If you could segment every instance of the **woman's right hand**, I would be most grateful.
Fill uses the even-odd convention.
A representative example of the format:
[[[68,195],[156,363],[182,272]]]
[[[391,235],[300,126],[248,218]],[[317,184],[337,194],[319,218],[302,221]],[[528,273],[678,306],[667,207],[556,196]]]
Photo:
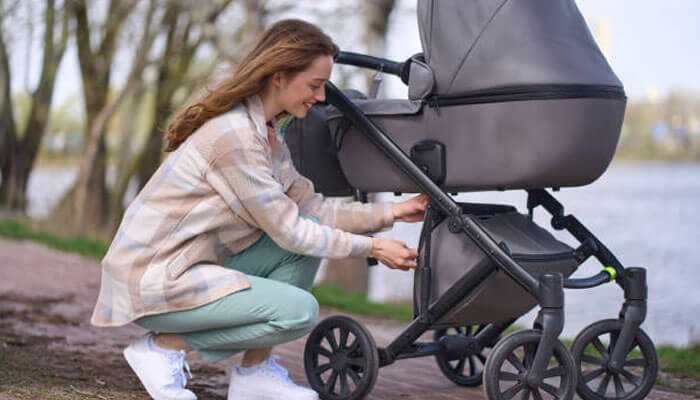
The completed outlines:
[[[406,246],[405,243],[397,240],[372,237],[372,250],[370,256],[392,269],[396,269],[407,270],[415,268],[418,265],[416,259],[418,255],[416,250]]]

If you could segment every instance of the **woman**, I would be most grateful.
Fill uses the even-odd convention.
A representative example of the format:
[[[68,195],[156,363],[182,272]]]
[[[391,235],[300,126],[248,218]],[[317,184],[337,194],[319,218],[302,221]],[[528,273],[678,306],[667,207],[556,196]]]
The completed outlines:
[[[399,204],[330,203],[314,192],[312,182],[296,173],[281,135],[272,125],[288,116],[303,118],[315,102],[324,100],[324,83],[329,79],[337,46],[315,26],[299,20],[284,20],[271,27],[239,65],[235,73],[198,102],[179,112],[167,129],[168,151],[172,152],[129,207],[104,260],[100,293],[91,321],[96,326],[119,326],[133,322],[150,331],[123,350],[126,360],[154,399],[196,399],[195,395],[185,388],[186,351],[198,351],[205,361],[218,361],[245,350],[241,365],[232,369],[228,399],[317,399],[315,391],[295,385],[271,355],[272,346],[301,337],[310,331],[317,317],[318,304],[309,291],[321,258],[374,257],[391,268],[408,269],[415,267],[417,252],[398,241],[357,235],[391,226],[394,221],[421,221],[428,199],[421,195]]]

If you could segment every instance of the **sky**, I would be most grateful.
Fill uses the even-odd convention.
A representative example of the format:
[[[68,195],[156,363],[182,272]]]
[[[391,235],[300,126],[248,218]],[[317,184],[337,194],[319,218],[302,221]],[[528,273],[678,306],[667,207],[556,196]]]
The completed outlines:
[[[627,93],[631,100],[662,96],[673,89],[682,89],[700,92],[700,0],[577,0],[577,4],[594,34],[601,43],[606,42],[608,60],[625,87]],[[421,50],[415,16],[415,0],[399,0],[399,10],[392,15],[385,56],[390,59],[403,60]],[[56,105],[81,92],[76,51],[70,46],[61,65],[59,79],[56,86]],[[39,57],[34,55],[27,69],[26,56],[12,57],[13,85],[14,92],[26,86],[26,82],[35,82],[38,76]],[[396,80],[388,80],[388,94],[392,96],[404,96],[407,90]],[[118,68],[117,81],[120,74]]]
[[[649,95],[653,91],[662,94],[673,88],[684,88],[700,92],[700,11],[700,0],[578,0],[578,6],[592,29],[603,18],[608,21],[610,31],[609,62],[624,84],[629,95],[633,98]]]
[[[603,40],[599,35],[607,29],[607,58],[613,69],[623,83],[628,96],[632,100],[643,99],[653,96],[662,96],[672,89],[685,89],[700,93],[700,0],[575,0],[587,23],[600,45]],[[387,46],[388,57],[401,60],[421,50],[417,27],[414,16],[402,13],[401,22],[392,26]],[[410,8],[414,1],[401,0],[401,7]],[[396,93],[398,83],[391,81],[390,93]],[[556,1],[552,0],[534,0],[539,1]]]

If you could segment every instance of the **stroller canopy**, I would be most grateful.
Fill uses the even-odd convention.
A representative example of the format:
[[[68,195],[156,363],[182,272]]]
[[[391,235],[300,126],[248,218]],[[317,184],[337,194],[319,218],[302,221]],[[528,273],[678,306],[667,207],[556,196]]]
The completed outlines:
[[[622,86],[596,44],[573,0],[418,0],[418,24],[425,60],[432,70],[435,82],[432,93],[445,96],[457,96],[461,94],[489,89],[528,85],[589,85]]]

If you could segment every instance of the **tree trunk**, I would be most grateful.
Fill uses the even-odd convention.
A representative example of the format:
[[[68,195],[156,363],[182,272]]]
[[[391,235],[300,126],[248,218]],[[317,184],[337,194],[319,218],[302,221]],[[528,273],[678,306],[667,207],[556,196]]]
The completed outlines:
[[[188,9],[184,9],[176,3],[171,3],[164,16],[163,23],[167,28],[167,36],[164,52],[159,64],[154,110],[154,122],[143,150],[139,156],[137,175],[139,191],[141,190],[160,165],[163,153],[163,131],[175,106],[174,97],[177,90],[185,84],[187,75],[195,55],[200,45],[204,42],[205,37],[202,33],[197,37],[193,36],[193,26],[198,23],[191,14]],[[209,9],[204,19],[200,23],[213,24],[222,12],[231,1],[229,0]]]
[[[152,0],[143,23],[144,31],[125,86],[112,102],[107,102],[112,64],[117,45],[117,39],[123,23],[139,1],[130,1],[110,0],[100,42],[95,52],[91,43],[91,32],[85,0],[76,0],[71,2],[73,15],[76,21],[76,38],[85,105],[87,141],[85,154],[80,163],[77,180],[74,185],[61,200],[58,207],[52,212],[51,221],[63,224],[73,232],[104,237],[110,234],[109,217],[110,208],[109,193],[106,182],[107,160],[107,151],[105,137],[108,122],[126,96],[132,93],[140,82],[140,75],[146,65],[147,55],[153,40],[150,31],[156,2]]]
[[[384,52],[384,46],[389,17],[395,5],[395,0],[366,0],[363,4],[363,22],[365,33],[363,38],[368,55],[382,56]],[[336,286],[355,293],[367,293],[369,276],[367,260],[354,258],[343,260],[328,260],[326,266],[326,273],[321,283]],[[366,77],[367,87],[370,88],[374,73],[368,73]]]
[[[0,172],[2,175],[2,185],[0,185],[0,200],[9,195],[7,182],[9,178],[16,153],[17,139],[11,93],[11,74],[7,52],[1,29],[0,32]]]
[[[369,272],[367,260],[363,258],[348,258],[344,259],[327,259],[325,263],[325,273],[321,282],[321,285],[335,286],[349,293],[362,294],[367,294],[369,277]]]
[[[362,5],[362,13],[364,29],[363,39],[368,55],[380,57],[384,56],[386,37],[390,15],[395,6],[395,0],[365,0]],[[364,75],[369,89],[372,84],[372,79],[376,72],[366,70]]]
[[[49,121],[51,106],[53,97],[56,74],[65,50],[69,34],[68,17],[64,15],[61,35],[54,44],[54,24],[55,13],[53,0],[49,0],[46,4],[45,17],[43,56],[41,72],[39,83],[32,96],[28,121],[21,139],[16,145],[15,155],[9,169],[7,177],[2,183],[0,202],[8,209],[25,213],[27,204],[27,184]]]
[[[147,91],[148,87],[140,84],[135,93],[131,96],[127,104],[125,104],[126,110],[125,109],[126,120],[123,125],[116,157],[116,171],[123,171],[127,169],[133,158],[133,153],[134,139],[138,132],[139,127],[138,122],[139,114],[141,110],[147,103]]]

